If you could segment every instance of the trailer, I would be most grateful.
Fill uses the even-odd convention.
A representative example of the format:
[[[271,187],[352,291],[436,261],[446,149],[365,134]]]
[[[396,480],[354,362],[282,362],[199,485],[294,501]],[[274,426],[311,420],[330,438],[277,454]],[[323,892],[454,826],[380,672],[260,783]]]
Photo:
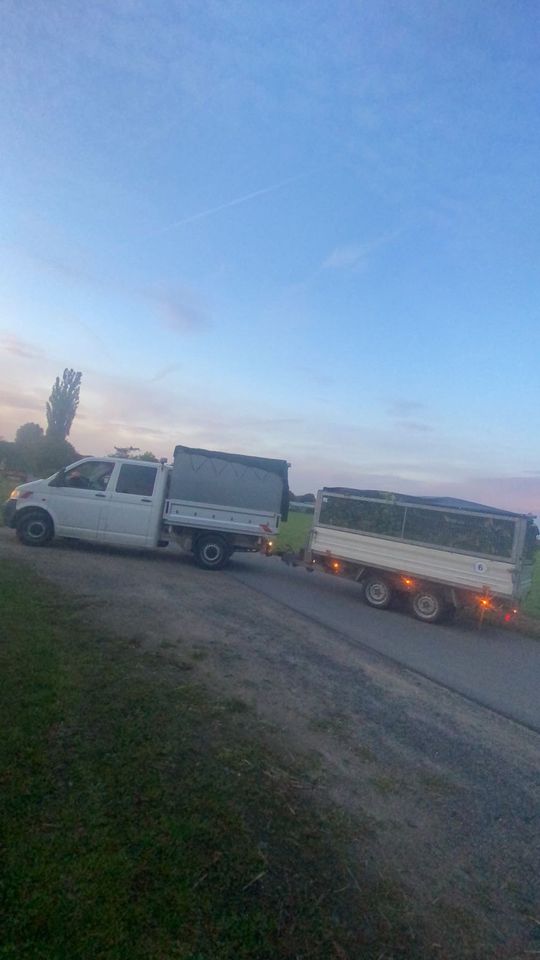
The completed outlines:
[[[419,620],[432,623],[452,616],[461,607],[474,607],[483,616],[489,610],[496,610],[507,620],[517,613],[517,605],[526,595],[531,585],[537,530],[532,517],[453,498],[418,497],[386,492],[326,486],[318,493],[313,523],[302,559],[309,570],[318,569],[355,580],[361,585],[366,603],[381,610],[390,607],[396,599],[407,597],[414,614]]]
[[[200,566],[214,570],[222,568],[234,552],[264,550],[269,539],[277,534],[281,519],[288,517],[288,461],[207,450],[177,445],[172,465],[116,458],[83,458],[46,479],[20,485],[14,489],[4,508],[5,522],[15,529],[18,537],[25,545],[44,546],[56,536],[141,549],[165,548],[172,542],[192,553]]]

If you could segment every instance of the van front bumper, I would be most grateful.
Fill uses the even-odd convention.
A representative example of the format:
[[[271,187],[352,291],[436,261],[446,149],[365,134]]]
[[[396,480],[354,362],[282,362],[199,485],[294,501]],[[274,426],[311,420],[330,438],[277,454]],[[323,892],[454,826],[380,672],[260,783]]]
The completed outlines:
[[[14,499],[9,499],[4,503],[3,510],[3,517],[5,525],[9,527],[15,527],[15,516],[17,501]]]

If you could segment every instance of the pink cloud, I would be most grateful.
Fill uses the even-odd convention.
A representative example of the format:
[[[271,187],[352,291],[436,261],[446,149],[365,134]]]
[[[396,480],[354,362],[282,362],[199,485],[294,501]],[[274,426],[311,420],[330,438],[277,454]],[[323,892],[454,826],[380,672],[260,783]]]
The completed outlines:
[[[43,352],[41,348],[21,338],[9,333],[4,333],[0,338],[0,347],[7,353],[18,358],[32,360],[42,358]]]

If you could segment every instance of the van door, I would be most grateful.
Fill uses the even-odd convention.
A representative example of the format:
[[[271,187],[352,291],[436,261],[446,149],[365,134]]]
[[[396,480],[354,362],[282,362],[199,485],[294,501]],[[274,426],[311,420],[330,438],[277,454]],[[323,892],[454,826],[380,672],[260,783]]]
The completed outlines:
[[[107,491],[115,466],[114,461],[90,459],[78,462],[65,471],[61,471],[46,487],[46,497],[41,498],[47,503],[55,524],[55,531],[58,536],[94,540],[98,537],[103,507],[108,495]]]
[[[138,462],[120,464],[120,468],[107,492],[107,498],[102,515],[99,539],[105,542],[137,547],[147,547],[153,514],[154,502],[153,498],[156,482],[158,467],[154,464]]]

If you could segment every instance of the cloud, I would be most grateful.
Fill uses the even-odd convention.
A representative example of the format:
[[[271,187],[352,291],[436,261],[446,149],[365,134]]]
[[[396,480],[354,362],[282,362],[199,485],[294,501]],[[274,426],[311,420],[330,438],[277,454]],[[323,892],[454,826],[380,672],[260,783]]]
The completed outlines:
[[[366,242],[348,245],[338,246],[327,256],[322,265],[322,269],[357,269],[363,266],[367,263],[370,256],[377,250],[389,243],[400,234],[401,230],[397,230],[387,233]]]
[[[40,402],[35,395],[20,391],[0,388],[0,407],[9,410],[20,410],[33,411],[37,410],[44,411],[44,400]]]
[[[185,286],[170,288],[165,285],[152,287],[136,287],[120,279],[112,279],[68,263],[58,258],[25,252],[25,256],[42,270],[59,277],[64,281],[78,283],[133,300],[148,304],[157,312],[163,327],[179,333],[192,333],[201,331],[210,325],[210,315],[194,291]],[[102,349],[106,348],[104,342],[95,331],[82,321],[74,317],[73,321]]]
[[[403,399],[395,399],[389,402],[387,409],[388,414],[393,417],[407,417],[425,409],[426,405],[418,401]]]
[[[317,450],[312,454],[297,455],[293,457],[294,467],[291,478],[293,489],[303,489],[315,492],[322,486],[348,486],[360,489],[376,489],[423,496],[451,496],[522,513],[531,513],[540,517],[540,485],[537,478],[524,475],[512,476],[496,475],[476,477],[464,475],[460,478],[442,479],[445,473],[445,463],[435,465],[438,476],[428,479],[422,478],[417,466],[417,476],[408,475],[408,464],[394,463],[386,470],[366,470],[345,459],[330,458]]]
[[[336,381],[335,377],[309,366],[299,366],[299,372],[305,376],[308,381],[317,387],[323,390],[334,386]]]
[[[396,421],[396,426],[400,429],[408,430],[408,431],[420,433],[431,432],[435,429],[429,424],[420,421],[406,420],[402,420],[400,421]]]
[[[72,262],[67,262],[60,258],[49,255],[45,255],[38,253],[34,253],[29,254],[24,250],[26,256],[37,265],[42,267],[48,272],[53,273],[67,280],[91,284],[97,284],[105,281],[99,281],[86,267]]]
[[[164,289],[147,289],[141,292],[142,298],[148,302],[156,309],[164,327],[179,333],[190,333],[199,332],[208,328],[210,324],[210,318],[208,312],[198,300],[194,293],[186,288],[177,288],[173,290]]]
[[[350,245],[335,248],[324,261],[322,265],[324,269],[338,269],[351,268],[359,265],[365,256],[365,251],[363,245]]]
[[[180,369],[182,365],[176,362],[173,362],[157,370],[154,376],[150,378],[150,382],[154,383],[162,380],[170,374]]]
[[[31,360],[42,358],[44,354],[41,348],[22,339],[12,334],[7,333],[0,336],[0,347],[8,353],[19,358]]]

